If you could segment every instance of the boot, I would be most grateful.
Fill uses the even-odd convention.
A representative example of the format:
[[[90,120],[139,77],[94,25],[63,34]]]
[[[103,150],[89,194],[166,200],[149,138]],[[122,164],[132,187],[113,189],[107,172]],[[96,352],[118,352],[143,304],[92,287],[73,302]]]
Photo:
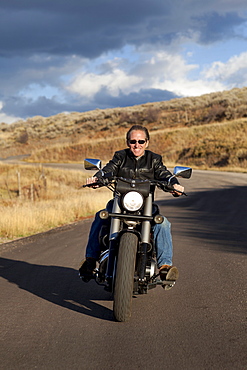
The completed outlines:
[[[93,272],[96,267],[96,259],[89,257],[85,257],[87,258],[83,260],[79,268],[79,275],[81,279],[85,282],[89,282],[93,277],[94,279],[94,274]]]
[[[161,280],[164,281],[164,285],[163,283],[162,286],[165,290],[169,290],[170,289],[175,285],[175,281],[178,279],[179,275],[178,269],[175,266],[163,265],[159,270]],[[171,281],[171,284],[167,284],[167,281]]]

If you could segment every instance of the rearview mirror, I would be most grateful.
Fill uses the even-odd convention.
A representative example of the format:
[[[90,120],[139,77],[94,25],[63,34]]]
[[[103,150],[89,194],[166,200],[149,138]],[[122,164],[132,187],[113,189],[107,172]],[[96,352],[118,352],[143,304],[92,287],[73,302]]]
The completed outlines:
[[[176,177],[189,178],[191,177],[192,172],[192,168],[188,167],[178,166],[177,165],[174,169],[173,173]]]
[[[101,160],[97,159],[86,158],[84,161],[84,168],[87,170],[100,170],[102,166]]]

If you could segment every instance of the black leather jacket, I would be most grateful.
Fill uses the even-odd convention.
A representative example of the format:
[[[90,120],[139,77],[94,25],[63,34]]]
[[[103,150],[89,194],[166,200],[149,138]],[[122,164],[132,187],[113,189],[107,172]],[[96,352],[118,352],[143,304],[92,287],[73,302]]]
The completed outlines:
[[[167,182],[172,175],[170,171],[163,164],[161,156],[148,150],[145,150],[144,155],[137,159],[133,154],[130,149],[125,149],[116,152],[111,160],[102,169],[104,173],[108,173],[112,172],[113,176],[120,176],[125,178],[138,179],[154,179]],[[174,177],[171,181],[171,185],[179,184],[178,180]],[[100,171],[94,175],[98,178],[102,177]]]

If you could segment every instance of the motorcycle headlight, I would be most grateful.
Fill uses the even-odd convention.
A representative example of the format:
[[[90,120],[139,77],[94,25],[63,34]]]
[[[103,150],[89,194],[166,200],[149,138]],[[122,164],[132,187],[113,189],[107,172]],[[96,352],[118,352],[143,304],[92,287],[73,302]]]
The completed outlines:
[[[133,212],[138,210],[142,207],[143,203],[143,196],[139,193],[135,191],[130,191],[123,196],[122,202],[125,209]]]

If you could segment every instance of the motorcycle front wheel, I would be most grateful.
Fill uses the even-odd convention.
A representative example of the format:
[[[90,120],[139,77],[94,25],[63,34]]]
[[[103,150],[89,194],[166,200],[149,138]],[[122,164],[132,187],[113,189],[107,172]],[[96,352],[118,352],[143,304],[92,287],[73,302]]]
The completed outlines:
[[[120,322],[124,322],[128,320],[131,315],[132,301],[135,267],[138,238],[135,234],[130,232],[125,232],[121,237],[119,245],[119,249],[117,263],[115,282],[114,292],[114,296],[113,311],[115,320]]]

